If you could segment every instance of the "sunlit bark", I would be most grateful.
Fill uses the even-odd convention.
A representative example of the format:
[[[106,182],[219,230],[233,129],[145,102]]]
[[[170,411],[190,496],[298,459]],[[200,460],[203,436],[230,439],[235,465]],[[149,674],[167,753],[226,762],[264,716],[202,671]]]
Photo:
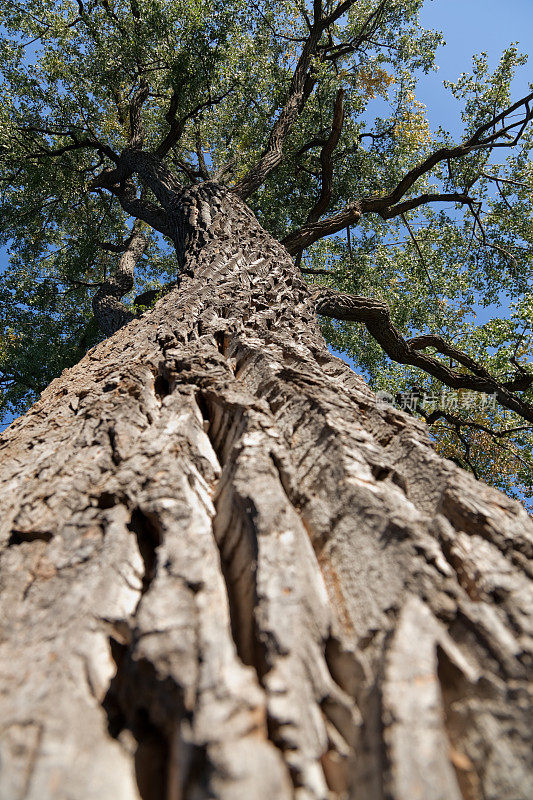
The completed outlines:
[[[212,184],[189,191],[181,229],[182,261],[189,274],[143,318],[133,320],[51,384],[31,411],[0,437],[2,632],[0,647],[1,800],[76,800],[317,799],[394,800],[525,800],[533,795],[527,673],[531,651],[531,587],[529,567],[533,527],[523,508],[436,455],[421,423],[391,407],[381,408],[362,380],[328,352],[315,321],[314,300],[283,247],[265,232],[242,202]]]

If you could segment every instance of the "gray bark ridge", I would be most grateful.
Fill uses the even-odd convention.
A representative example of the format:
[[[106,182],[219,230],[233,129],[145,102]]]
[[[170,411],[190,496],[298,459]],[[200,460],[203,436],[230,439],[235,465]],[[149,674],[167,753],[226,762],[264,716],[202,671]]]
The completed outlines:
[[[533,795],[530,688],[532,637],[531,565],[533,524],[523,508],[435,454],[423,425],[397,409],[380,406],[364,382],[328,351],[316,324],[313,298],[283,247],[265,232],[242,202],[215,185],[188,189],[173,209],[188,275],[143,318],[133,320],[51,384],[33,408],[0,436],[0,606],[0,800],[208,800],[342,800],[525,800]]]

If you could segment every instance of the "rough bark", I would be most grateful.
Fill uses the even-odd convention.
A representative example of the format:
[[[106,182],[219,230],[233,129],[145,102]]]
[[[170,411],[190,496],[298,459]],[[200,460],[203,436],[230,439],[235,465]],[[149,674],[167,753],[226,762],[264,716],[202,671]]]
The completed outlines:
[[[525,800],[533,795],[528,682],[531,653],[531,559],[533,524],[522,507],[436,455],[421,424],[392,407],[381,408],[363,381],[329,353],[315,323],[313,298],[283,247],[264,232],[244,204],[211,183],[183,192],[183,208],[173,205],[189,275],[145,317],[133,320],[51,384],[27,415],[11,425],[0,439],[2,630],[0,641],[0,800],[192,800],[285,799],[312,800]]]

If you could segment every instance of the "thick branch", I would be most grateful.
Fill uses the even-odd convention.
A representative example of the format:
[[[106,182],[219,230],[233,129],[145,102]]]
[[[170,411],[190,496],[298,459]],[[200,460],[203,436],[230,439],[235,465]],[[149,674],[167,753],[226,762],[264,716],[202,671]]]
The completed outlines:
[[[166,215],[164,211],[160,206],[145,199],[137,197],[137,193],[135,188],[132,183],[128,181],[125,186],[113,184],[109,186],[105,186],[118,200],[123,210],[130,216],[140,219],[164,235],[172,239],[172,231]],[[95,189],[94,184],[91,188]]]
[[[348,0],[339,5],[336,10],[325,19],[322,14],[322,4],[318,2],[314,3],[314,18],[306,41],[299,58],[290,84],[287,98],[284,106],[272,128],[266,148],[259,161],[235,186],[234,192],[244,199],[256,190],[279,164],[282,160],[284,143],[288,134],[303,108],[314,86],[315,81],[311,74],[312,59],[316,53],[320,39],[324,30],[341,16],[348,11],[354,0]]]
[[[234,186],[234,192],[244,200],[257,189],[271,172],[281,163],[285,139],[301,111],[314,86],[315,81],[310,74],[312,59],[323,31],[323,24],[314,22],[297,64],[289,89],[287,100],[271,131],[265,151],[259,160],[241,180]]]
[[[129,112],[130,120],[130,146],[137,148],[141,148],[144,141],[144,131],[141,113],[142,106],[147,98],[149,93],[149,87],[145,80],[141,78],[141,85],[138,90],[134,93],[130,106]]]
[[[363,200],[362,205],[363,213],[367,213],[376,210],[383,219],[387,220],[401,215],[422,205],[426,205],[433,202],[453,202],[463,204],[471,205],[474,201],[467,195],[463,193],[425,193],[418,196],[397,204],[391,208],[386,207],[382,210],[376,207],[376,202],[371,199]]]
[[[127,248],[130,242],[131,238],[129,236],[127,240],[119,243],[103,242],[98,242],[97,244],[100,249],[108,252],[117,253],[123,253]]]
[[[321,46],[320,41],[323,34],[354,5],[355,0],[346,0],[335,7],[328,16],[324,16],[322,2],[314,2],[313,7],[313,23],[306,18],[309,29],[309,34],[298,60],[291,82],[285,104],[272,128],[266,148],[260,159],[242,179],[238,182],[233,191],[245,199],[259,187],[282,160],[284,143],[295,121],[300,114],[317,81],[312,74],[312,58],[318,54],[321,60],[330,60],[335,61],[339,58],[355,52],[375,31],[387,6],[388,0],[383,0],[365,21],[356,37],[340,46],[333,45],[331,41]]]
[[[306,224],[299,229],[287,235],[282,242],[290,254],[293,255],[304,249],[320,239],[344,229],[348,225],[354,225],[358,223],[362,214],[362,209],[361,202],[354,202],[354,203],[337,212],[323,220],[312,223]]]
[[[90,190],[106,189],[116,196],[126,212],[148,223],[152,227],[172,239],[172,232],[166,210],[175,193],[181,186],[172,172],[157,156],[142,151],[126,149],[122,154],[116,168],[103,170],[90,184]],[[145,186],[153,191],[161,206],[137,196],[137,190],[131,178],[132,173],[138,174]]]
[[[444,340],[441,336],[433,334],[426,334],[410,339],[408,342],[411,348],[418,351],[430,347],[436,349],[439,353],[455,360],[475,374],[483,378],[491,378],[491,375],[476,361]],[[533,383],[533,375],[526,373],[507,381],[499,383],[508,391],[525,390]]]
[[[134,298],[133,302],[134,306],[143,307],[151,306],[155,299],[162,297],[178,284],[176,281],[170,281],[162,286],[154,289],[147,290]]]
[[[124,211],[131,216],[141,219],[153,228],[171,239],[173,234],[165,213],[157,204],[128,195],[119,191],[114,192]]]
[[[321,168],[321,193],[316,203],[309,213],[307,220],[307,224],[316,222],[328,208],[331,198],[332,192],[333,168],[332,155],[339,141],[342,130],[344,115],[343,101],[344,91],[339,88],[334,107],[332,125],[330,135],[321,150],[320,156]]]
[[[113,276],[103,283],[92,299],[92,306],[94,315],[102,331],[108,336],[113,334],[134,317],[131,311],[121,302],[121,298],[130,291],[134,283],[134,270],[146,247],[147,241],[146,236],[142,229],[142,222],[138,218],[134,223],[131,236],[127,247],[119,259],[116,271]]]
[[[375,198],[375,202],[382,208],[389,207],[399,202],[406,193],[420,177],[426,174],[439,163],[460,158],[477,149],[499,146],[511,147],[516,144],[525,126],[532,118],[533,114],[530,104],[533,100],[532,92],[477,129],[469,139],[454,147],[439,149],[422,162],[416,167],[409,171],[392,192],[382,198]],[[498,123],[504,123],[506,118],[522,107],[525,109],[523,118],[497,128]],[[509,131],[519,126],[519,131],[516,137],[509,139]],[[492,133],[484,137],[482,135],[492,128]],[[506,140],[498,143],[498,140],[502,138]]]
[[[317,313],[340,320],[362,322],[391,359],[398,363],[411,365],[419,368],[453,389],[467,389],[486,393],[495,394],[501,405],[515,412],[527,420],[533,422],[533,406],[512,394],[506,386],[491,375],[485,368],[438,336],[434,335],[421,336],[410,340],[405,340],[393,324],[388,306],[384,303],[366,297],[342,294],[324,288],[316,295],[315,306]],[[435,357],[418,351],[429,346],[435,347],[442,354],[452,357],[474,374],[468,374],[452,369]]]
[[[128,180],[134,173],[138,175],[146,187],[151,189],[162,206],[166,208],[181,185],[173,173],[159,157],[150,153],[140,150],[127,148],[122,152],[117,168],[104,170],[92,183],[90,188],[105,188],[111,191],[120,198],[120,194],[125,192]]]
[[[186,124],[189,120],[194,118],[200,111],[218,104],[229,95],[233,88],[232,88],[220,95],[213,98],[209,96],[208,100],[197,104],[192,110],[179,119],[175,119],[179,103],[179,94],[178,89],[174,91],[170,100],[169,109],[164,117],[170,126],[169,131],[157,147],[155,151],[156,156],[163,158],[177,143],[181,137]]]

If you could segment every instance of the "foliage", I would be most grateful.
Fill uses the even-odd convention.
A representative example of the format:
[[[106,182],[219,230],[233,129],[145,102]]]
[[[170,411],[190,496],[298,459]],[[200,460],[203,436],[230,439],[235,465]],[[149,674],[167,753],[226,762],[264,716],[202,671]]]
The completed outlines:
[[[113,195],[91,188],[94,177],[132,141],[131,110],[140,87],[149,91],[142,108],[145,150],[154,150],[169,132],[169,107],[183,132],[165,158],[184,183],[221,171],[231,187],[259,160],[285,98],[309,28],[310,8],[293,0],[104,0],[0,1],[0,84],[1,240],[11,257],[0,284],[0,375],[4,414],[21,413],[52,378],[75,361],[101,337],[91,315],[91,296],[113,271],[118,255],[108,248],[126,240],[133,221]],[[465,204],[425,204],[387,221],[376,214],[363,215],[359,225],[314,243],[303,253],[302,265],[311,282],[386,300],[396,326],[406,335],[437,332],[501,377],[527,368],[533,333],[531,199],[533,172],[529,158],[533,134],[529,128],[512,150],[479,149],[449,164],[442,162],[420,177],[408,197],[425,192],[475,191],[477,220]],[[440,34],[422,29],[418,16],[424,0],[358,0],[325,31],[312,65],[313,88],[285,143],[283,162],[248,200],[264,226],[280,239],[304,224],[322,189],[320,151],[330,132],[337,93],[343,89],[344,123],[332,160],[334,179],[329,207],[333,212],[355,198],[384,195],[431,152],[453,142],[446,131],[431,132],[430,114],[416,97],[417,76],[434,68]],[[464,425],[442,417],[431,426],[438,450],[512,495],[533,497],[532,432],[515,413],[498,408],[453,408]],[[420,370],[394,364],[361,325],[323,321],[324,333],[333,347],[347,354],[376,388],[400,394],[413,388],[440,397],[443,387]],[[448,87],[462,108],[465,137],[509,105],[512,73],[525,59],[511,45],[491,75],[485,53],[474,57],[473,70]],[[147,287],[164,285],[177,275],[170,241],[154,231],[135,275],[135,288],[126,302]],[[378,21],[370,39],[363,36],[370,17]],[[478,325],[477,313],[482,309],[491,319]],[[521,428],[503,435],[487,432]],[[531,386],[522,396],[533,401]]]

